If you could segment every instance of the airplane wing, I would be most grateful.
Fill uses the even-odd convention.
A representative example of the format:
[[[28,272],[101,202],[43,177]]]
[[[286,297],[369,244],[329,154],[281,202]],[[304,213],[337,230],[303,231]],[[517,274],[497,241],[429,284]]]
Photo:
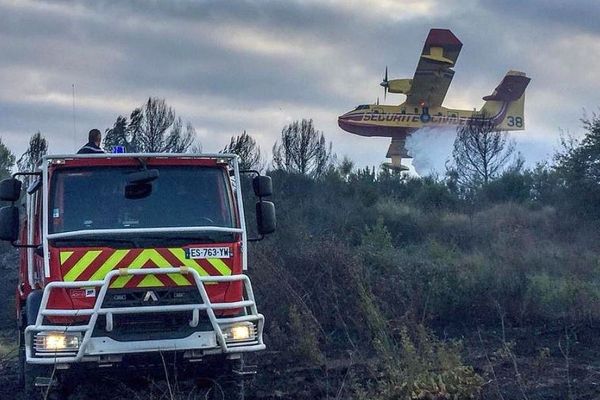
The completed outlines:
[[[459,40],[450,30],[444,29],[431,29],[425,42],[417,68],[415,72],[410,91],[406,101],[410,104],[419,105],[423,102],[429,107],[436,107],[441,106],[453,77],[454,73],[453,69],[463,44]]]

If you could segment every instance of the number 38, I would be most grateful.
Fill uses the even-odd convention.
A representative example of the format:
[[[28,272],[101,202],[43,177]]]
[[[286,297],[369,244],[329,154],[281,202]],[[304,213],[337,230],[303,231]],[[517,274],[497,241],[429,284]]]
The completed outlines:
[[[514,126],[519,127],[523,127],[523,119],[522,117],[518,117],[508,116],[507,119],[507,126],[512,127]]]

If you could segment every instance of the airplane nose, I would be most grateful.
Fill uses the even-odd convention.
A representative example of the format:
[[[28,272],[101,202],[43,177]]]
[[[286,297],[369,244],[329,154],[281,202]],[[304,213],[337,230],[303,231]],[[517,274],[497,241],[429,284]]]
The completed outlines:
[[[350,113],[347,113],[340,116],[338,116],[338,126],[344,130],[349,131],[352,129],[353,123],[352,125],[353,117]]]
[[[350,119],[349,113],[346,113],[340,116],[338,116],[338,122],[341,121],[346,121]]]

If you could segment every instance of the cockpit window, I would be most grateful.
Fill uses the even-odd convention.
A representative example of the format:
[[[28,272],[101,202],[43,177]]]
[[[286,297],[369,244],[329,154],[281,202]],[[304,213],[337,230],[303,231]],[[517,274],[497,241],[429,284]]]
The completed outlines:
[[[358,110],[369,109],[369,105],[361,105],[357,106],[355,110]]]

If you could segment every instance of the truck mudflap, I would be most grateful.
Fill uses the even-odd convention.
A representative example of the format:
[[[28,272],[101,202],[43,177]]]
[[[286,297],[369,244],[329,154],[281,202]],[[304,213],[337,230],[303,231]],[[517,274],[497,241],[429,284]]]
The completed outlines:
[[[197,350],[207,354],[220,354],[250,352],[262,350],[266,347],[263,341],[264,316],[258,313],[250,281],[246,275],[212,276],[201,276],[196,270],[185,267],[176,268],[154,268],[113,270],[101,281],[51,282],[45,287],[39,311],[34,325],[27,326],[25,330],[25,342],[26,362],[34,364],[65,364],[89,361],[98,361],[103,357],[134,353]],[[154,306],[108,307],[102,306],[111,282],[115,278],[126,275],[191,274],[203,303]],[[140,314],[190,311],[189,327],[199,327],[200,313],[205,312],[212,327],[211,331],[199,330],[185,338],[120,342],[107,337],[96,337],[92,335],[99,317],[106,317],[106,330],[114,329],[113,316],[119,314]],[[88,309],[47,309],[50,292],[55,289],[83,288],[100,288],[93,308]],[[244,295],[240,301],[219,303],[211,302],[204,285],[208,283],[225,283],[243,281]],[[87,324],[59,325],[44,325],[44,317],[72,317],[90,316]],[[243,315],[232,317],[218,317],[214,311],[241,309]]]

